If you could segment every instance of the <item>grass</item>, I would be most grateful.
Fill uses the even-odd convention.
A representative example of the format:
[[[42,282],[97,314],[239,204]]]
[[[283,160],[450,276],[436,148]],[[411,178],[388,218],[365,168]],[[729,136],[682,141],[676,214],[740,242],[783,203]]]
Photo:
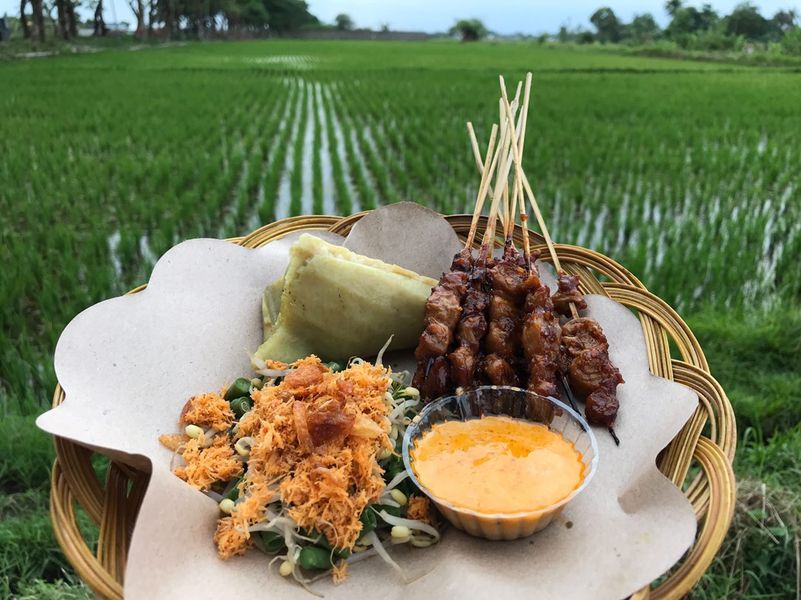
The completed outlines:
[[[734,520],[725,543],[711,568],[692,595],[699,598],[796,598],[799,592],[801,553],[801,467],[798,458],[801,454],[801,405],[798,386],[801,369],[801,314],[796,310],[785,315],[754,319],[709,314],[692,318],[689,323],[705,350],[712,372],[724,385],[736,412],[740,439],[735,465],[738,482],[738,496]]]
[[[86,597],[57,549],[46,515],[51,441],[33,427],[33,418],[48,405],[55,379],[51,355],[60,330],[83,308],[146,281],[155,257],[187,236],[237,236],[278,215],[308,213],[327,205],[340,214],[407,198],[443,211],[460,212],[472,203],[477,182],[463,122],[472,120],[484,139],[499,68],[511,80],[530,68],[536,71],[526,166],[557,240],[589,246],[616,258],[687,317],[736,408],[741,441],[735,468],[743,484],[734,528],[716,563],[693,594],[698,597],[788,597],[796,593],[801,399],[801,320],[798,299],[801,294],[801,207],[796,166],[801,163],[801,137],[793,126],[801,96],[798,74],[787,71],[643,57],[582,48],[494,44],[261,41],[236,43],[199,43],[138,51],[116,50],[0,64],[0,145],[0,261],[4,266],[0,304],[0,597]]]

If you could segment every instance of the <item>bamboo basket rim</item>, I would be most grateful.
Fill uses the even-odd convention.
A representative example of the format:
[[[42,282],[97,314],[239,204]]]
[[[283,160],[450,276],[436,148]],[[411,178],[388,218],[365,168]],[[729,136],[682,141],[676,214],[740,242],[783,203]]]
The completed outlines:
[[[699,405],[694,414],[657,459],[657,466],[686,496],[691,503],[699,524],[695,542],[682,559],[662,578],[632,595],[632,600],[681,598],[692,589],[712,562],[724,539],[734,513],[736,486],[732,465],[736,444],[736,424],[732,407],[722,387],[712,376],[702,348],[688,326],[667,303],[647,290],[640,280],[617,262],[595,251],[577,246],[557,244],[556,249],[563,267],[570,274],[579,275],[581,292],[606,295],[638,313],[645,337],[650,369],[653,374],[684,384],[698,393]],[[105,482],[99,481],[92,465],[93,451],[66,439],[54,437],[56,456],[51,475],[50,513],[56,537],[66,557],[81,579],[100,597],[117,600],[124,596],[123,582],[128,547],[139,507],[146,491],[149,475],[118,462],[110,461]],[[227,240],[245,247],[256,248],[296,231],[324,230],[343,235],[369,211],[348,216],[310,215],[286,218],[263,226],[244,236]],[[99,538],[94,553],[78,526],[76,507],[80,507],[99,527]],[[471,214],[444,215],[463,241],[470,226]],[[534,249],[544,249],[544,239],[531,229],[529,235]],[[54,407],[65,400],[64,392],[57,383],[52,402]],[[522,243],[522,230],[518,224],[514,232],[516,244]],[[671,357],[671,342],[676,346],[681,358]],[[486,218],[482,217],[478,231],[484,231]],[[141,285],[128,293],[135,293],[147,286]],[[547,253],[540,260],[548,261]]]

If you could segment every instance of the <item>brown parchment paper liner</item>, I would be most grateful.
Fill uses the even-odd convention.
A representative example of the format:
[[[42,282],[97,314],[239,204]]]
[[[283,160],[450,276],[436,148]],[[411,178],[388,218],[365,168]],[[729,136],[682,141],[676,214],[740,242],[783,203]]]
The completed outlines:
[[[219,561],[212,538],[218,513],[216,503],[183,483],[170,472],[171,453],[158,444],[158,435],[177,431],[177,416],[187,397],[216,388],[249,371],[249,354],[261,343],[261,295],[266,285],[284,273],[291,236],[254,251],[216,240],[189,240],[171,249],[157,262],[146,291],[101,302],[78,315],[65,329],[55,351],[55,367],[67,401],[39,417],[37,424],[50,433],[76,441],[139,468],[152,469],[152,476],[133,534],[125,578],[125,597],[135,599],[168,598],[310,598],[308,592],[267,569],[268,558],[257,551],[228,561]],[[644,338],[638,319],[626,308],[604,297],[589,297],[589,313],[602,324],[610,342],[610,355],[627,381],[619,390],[621,412],[615,427],[623,443],[617,448],[603,429],[596,429],[601,463],[592,483],[547,530],[517,542],[487,542],[447,528],[441,543],[428,549],[393,548],[393,555],[415,581],[407,583],[375,557],[351,567],[349,578],[338,587],[321,580],[313,588],[327,598],[507,598],[619,598],[629,595],[669,569],[691,545],[697,525],[689,501],[655,468],[655,458],[690,417],[699,400],[688,388],[649,374]],[[398,264],[436,278],[447,267],[460,244],[445,220],[418,205],[401,204],[380,209],[357,224],[345,243],[353,251]],[[410,352],[390,356],[394,367],[413,367]],[[337,235],[317,233],[332,242],[343,242]]]

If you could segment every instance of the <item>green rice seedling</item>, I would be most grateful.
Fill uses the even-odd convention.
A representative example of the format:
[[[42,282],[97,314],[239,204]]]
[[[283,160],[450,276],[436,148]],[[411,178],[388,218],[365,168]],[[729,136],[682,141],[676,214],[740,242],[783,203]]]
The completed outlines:
[[[690,320],[719,379],[734,401],[742,431],[751,431],[737,460],[738,475],[755,485],[743,490],[730,543],[695,593],[698,597],[780,595],[793,592],[794,537],[786,505],[801,492],[792,456],[797,455],[797,316],[801,287],[801,208],[798,173],[801,143],[795,124],[801,97],[796,73],[781,70],[640,57],[592,48],[566,48],[517,43],[482,44],[342,42],[272,40],[222,44],[193,44],[144,52],[107,52],[0,64],[4,94],[0,95],[0,264],[0,440],[0,461],[0,505],[22,507],[0,525],[0,537],[8,550],[0,558],[0,596],[45,593],[66,567],[46,529],[46,484],[52,451],[49,440],[35,431],[31,417],[49,404],[55,380],[51,355],[61,330],[81,309],[147,281],[157,256],[189,236],[238,236],[280,215],[327,211],[345,214],[405,198],[446,213],[470,210],[478,183],[464,124],[472,120],[483,145],[497,114],[497,73],[501,69],[511,86],[530,68],[535,76],[523,163],[556,241],[583,245],[614,258]],[[259,58],[305,56],[301,70],[293,61],[261,63]],[[750,514],[763,497],[778,510]]]
[[[301,87],[299,103],[300,109],[297,125],[297,131],[293,151],[293,168],[291,174],[290,185],[291,193],[290,216],[301,214],[302,210],[303,178],[303,172],[304,168],[312,168],[303,164],[303,156],[305,133],[308,122],[308,104],[307,99],[309,92],[307,83],[303,82]]]

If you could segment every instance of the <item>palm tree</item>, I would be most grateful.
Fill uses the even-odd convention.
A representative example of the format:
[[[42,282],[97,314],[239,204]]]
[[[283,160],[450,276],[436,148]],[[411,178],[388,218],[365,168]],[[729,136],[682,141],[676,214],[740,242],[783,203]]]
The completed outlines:
[[[682,0],[667,0],[664,6],[666,11],[671,17],[674,16],[677,11],[681,8],[682,4]]]

